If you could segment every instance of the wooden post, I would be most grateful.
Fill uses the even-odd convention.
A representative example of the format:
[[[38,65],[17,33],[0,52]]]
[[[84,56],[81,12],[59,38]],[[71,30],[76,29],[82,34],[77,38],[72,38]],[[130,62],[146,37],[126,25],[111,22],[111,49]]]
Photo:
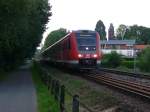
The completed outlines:
[[[58,102],[59,98],[59,85],[60,85],[58,80],[56,80],[55,87],[55,92],[54,96],[55,94],[55,98]]]
[[[72,105],[73,103],[72,108],[72,112],[79,112],[79,96],[78,95],[74,95],[73,98],[73,100]]]
[[[43,74],[43,80],[45,85],[47,85],[47,77],[44,71]]]
[[[51,94],[54,94],[54,92],[55,80],[52,80],[51,90]]]
[[[51,85],[52,79],[50,75],[49,74],[48,81],[48,90],[52,89],[51,88]]]
[[[61,112],[64,112],[65,110],[65,86],[63,85],[61,86],[60,97],[60,108]]]
[[[45,72],[45,85],[48,86],[48,76]]]

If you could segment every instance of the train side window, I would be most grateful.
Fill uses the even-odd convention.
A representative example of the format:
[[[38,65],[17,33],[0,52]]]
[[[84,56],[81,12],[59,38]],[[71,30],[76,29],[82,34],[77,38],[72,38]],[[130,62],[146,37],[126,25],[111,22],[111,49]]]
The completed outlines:
[[[70,40],[70,39],[69,37],[66,43],[67,45],[67,50],[71,49]]]
[[[63,43],[59,44],[61,45],[60,48],[61,52],[62,51],[64,50],[63,45]]]
[[[63,40],[62,45],[62,51],[65,51],[65,42]]]
[[[71,49],[70,38],[68,40],[68,49],[70,50]]]

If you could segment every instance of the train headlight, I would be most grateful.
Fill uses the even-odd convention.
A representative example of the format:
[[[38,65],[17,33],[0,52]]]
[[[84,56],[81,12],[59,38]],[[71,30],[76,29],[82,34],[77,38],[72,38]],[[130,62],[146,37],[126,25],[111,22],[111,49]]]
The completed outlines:
[[[78,54],[78,58],[82,58],[84,56],[82,54]]]
[[[84,49],[89,50],[89,48],[87,47]]]
[[[96,58],[99,56],[96,54],[94,54],[93,57]]]

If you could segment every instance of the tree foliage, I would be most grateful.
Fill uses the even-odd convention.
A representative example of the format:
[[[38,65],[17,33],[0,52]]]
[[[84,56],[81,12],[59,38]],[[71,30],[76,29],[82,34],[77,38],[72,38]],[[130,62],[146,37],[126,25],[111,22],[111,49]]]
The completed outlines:
[[[132,26],[131,26],[127,29],[125,34],[125,38],[130,39],[135,39],[136,41],[136,42],[140,40],[141,34],[141,29],[138,25],[134,25]]]
[[[104,23],[100,20],[99,20],[96,25],[95,30],[96,31],[99,33],[101,39],[104,40],[106,39],[106,34],[105,27]]]
[[[60,28],[60,29],[52,31],[47,37],[45,41],[43,49],[47,48],[48,47],[63,37],[67,34],[67,30],[63,28]]]
[[[116,33],[116,37],[121,40],[125,39],[124,38],[125,32],[126,34],[127,26],[122,24],[120,25],[119,26],[117,29]]]
[[[132,39],[136,40],[136,43],[139,44],[150,44],[150,28],[149,28],[142,26],[135,25],[131,26],[120,25],[117,30],[117,38],[119,39],[123,38],[124,39]]]
[[[0,0],[0,48],[0,67],[3,68],[9,68],[16,65],[22,63],[25,58],[30,58],[34,53],[41,40],[42,36],[42,34],[45,30],[46,26],[46,24],[48,21],[48,17],[51,16],[50,9],[51,8],[48,4],[48,0],[7,0],[9,1],[4,0]]]
[[[102,62],[102,66],[106,67],[110,67],[114,68],[120,66],[121,62],[122,58],[121,60],[121,55],[118,54],[114,51],[113,51],[109,54],[105,54],[103,57]]]
[[[139,67],[142,71],[150,72],[150,47],[147,48],[141,52],[138,59],[139,63],[138,65]]]
[[[150,28],[145,27],[136,25],[132,25],[134,26],[130,26],[127,31],[125,35],[125,37],[129,38],[130,39],[135,39],[138,44],[150,44]]]

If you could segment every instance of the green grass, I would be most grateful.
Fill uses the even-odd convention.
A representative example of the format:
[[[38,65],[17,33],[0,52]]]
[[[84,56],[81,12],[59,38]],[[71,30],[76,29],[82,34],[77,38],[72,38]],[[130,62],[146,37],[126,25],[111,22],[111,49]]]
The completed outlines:
[[[0,82],[4,77],[4,73],[0,71]]]
[[[4,70],[0,70],[0,81],[4,80],[8,75],[8,73],[3,71]]]
[[[33,66],[32,69],[32,75],[36,88],[37,96],[38,108],[38,112],[59,112],[59,109],[58,102],[56,102],[54,98],[50,93],[48,90],[48,89],[42,82],[39,75],[41,75],[38,73],[40,73],[37,67]]]

